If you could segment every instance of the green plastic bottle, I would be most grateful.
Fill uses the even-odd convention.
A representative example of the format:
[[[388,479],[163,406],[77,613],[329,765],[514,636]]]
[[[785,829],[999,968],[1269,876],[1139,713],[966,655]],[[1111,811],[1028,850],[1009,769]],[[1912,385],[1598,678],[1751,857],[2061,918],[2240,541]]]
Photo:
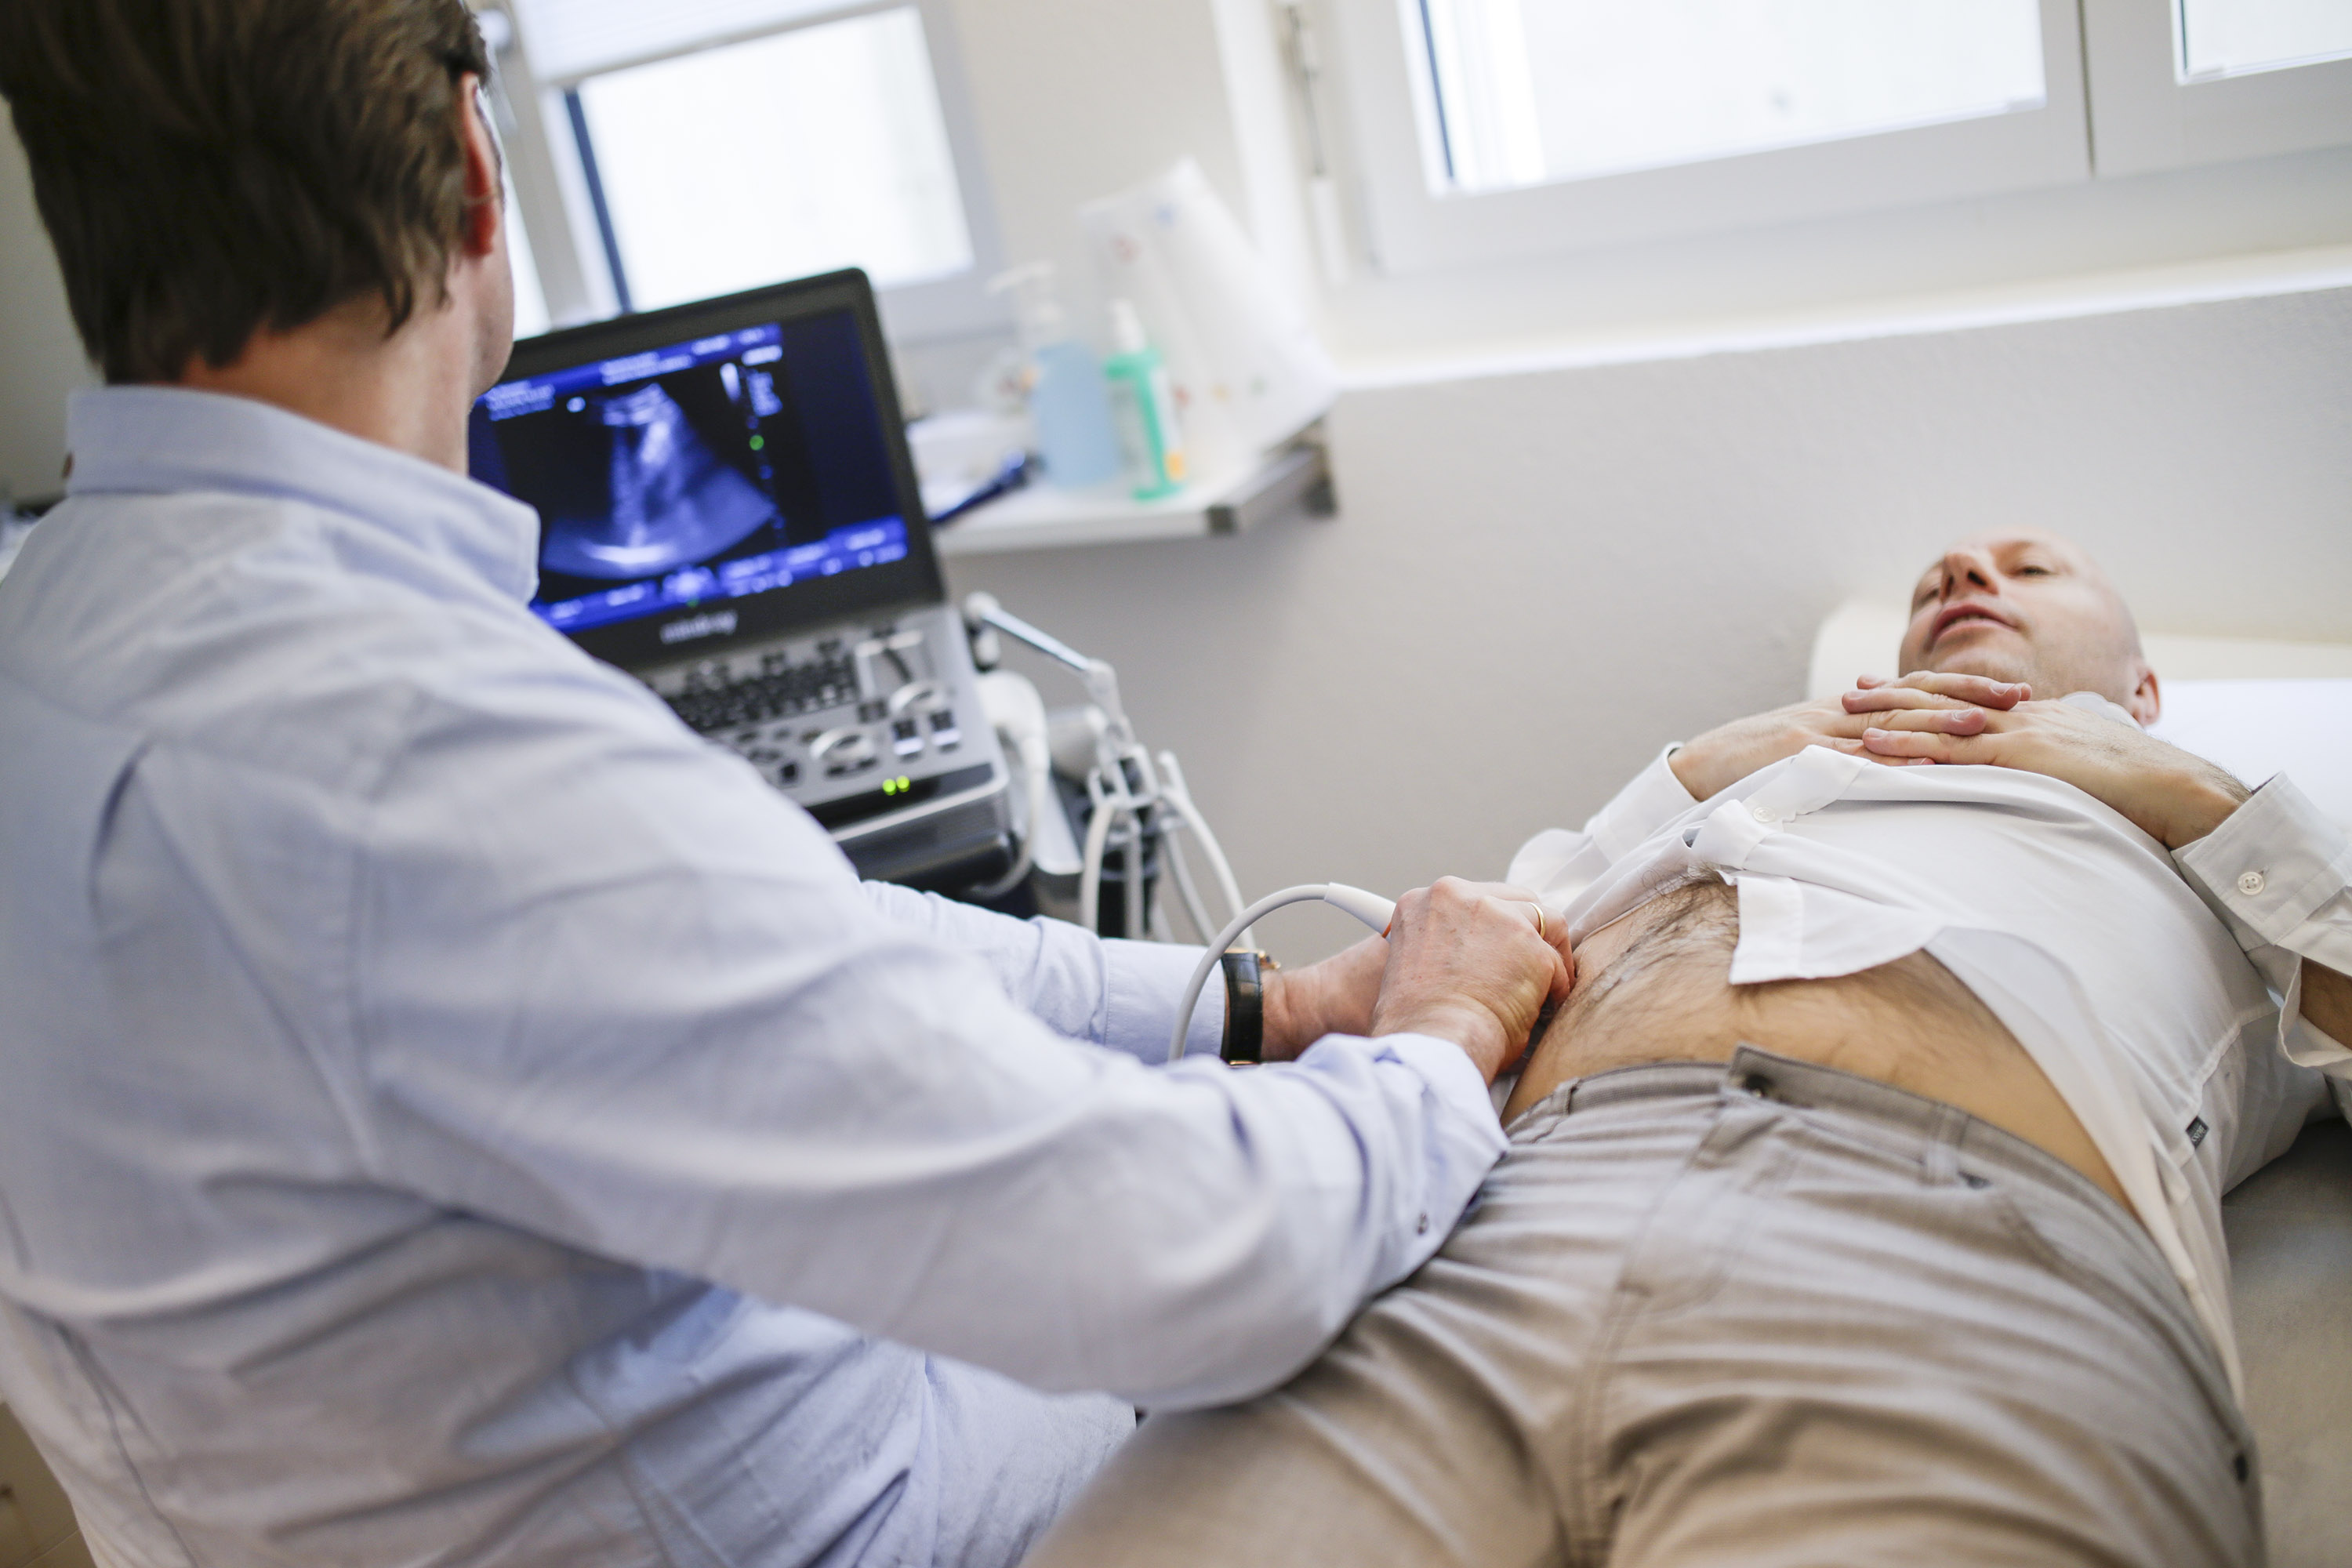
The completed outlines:
[[[1126,447],[1140,475],[1132,495],[1138,500],[1155,500],[1176,492],[1187,479],[1187,467],[1171,383],[1161,353],[1148,342],[1139,316],[1129,300],[1113,299],[1109,306],[1114,353],[1104,363],[1103,373],[1108,384]]]

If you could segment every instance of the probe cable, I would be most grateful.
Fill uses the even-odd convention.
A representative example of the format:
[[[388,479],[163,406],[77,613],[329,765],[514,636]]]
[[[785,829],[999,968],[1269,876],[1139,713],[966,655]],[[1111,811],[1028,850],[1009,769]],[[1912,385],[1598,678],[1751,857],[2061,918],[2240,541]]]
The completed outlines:
[[[1343,883],[1299,885],[1265,896],[1242,911],[1207,947],[1188,984],[1176,1016],[1168,1058],[1171,1064],[1184,1057],[1192,1016],[1210,973],[1218,967],[1223,952],[1248,928],[1272,911],[1292,904],[1319,900],[1347,912],[1383,936],[1394,916],[1395,903],[1370,892]]]

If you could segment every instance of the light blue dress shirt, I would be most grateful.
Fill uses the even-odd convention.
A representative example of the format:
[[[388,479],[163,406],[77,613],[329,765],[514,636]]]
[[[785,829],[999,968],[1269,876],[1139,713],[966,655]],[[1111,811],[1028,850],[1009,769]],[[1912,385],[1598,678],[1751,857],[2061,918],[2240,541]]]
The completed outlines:
[[[1220,1402],[1273,1386],[1436,1247],[1503,1146],[1484,1086],[1456,1047],[1421,1037],[1326,1040],[1292,1068],[1148,1068],[1193,956],[862,885],[816,825],[628,679],[586,658],[529,614],[537,521],[526,508],[443,470],[257,403],[180,390],[110,387],[74,403],[72,496],[33,532],[0,597],[0,1388],[61,1472],[101,1559],[127,1564],[1008,1563],[1128,1430],[1127,1405]]]

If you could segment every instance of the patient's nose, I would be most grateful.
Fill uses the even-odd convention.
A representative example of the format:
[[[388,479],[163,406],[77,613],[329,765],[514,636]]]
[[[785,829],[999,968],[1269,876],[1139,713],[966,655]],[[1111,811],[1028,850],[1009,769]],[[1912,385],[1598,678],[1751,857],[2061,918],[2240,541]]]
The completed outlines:
[[[1979,552],[1964,547],[1956,547],[1946,553],[1943,563],[1942,597],[1947,600],[1976,592],[1996,592],[1996,575],[1989,561]]]

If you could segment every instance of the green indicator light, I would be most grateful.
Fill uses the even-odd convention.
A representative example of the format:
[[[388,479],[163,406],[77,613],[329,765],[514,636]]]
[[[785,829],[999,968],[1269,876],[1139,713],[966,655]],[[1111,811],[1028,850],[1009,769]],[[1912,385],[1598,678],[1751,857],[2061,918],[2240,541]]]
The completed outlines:
[[[751,450],[758,451],[763,449],[764,444],[764,437],[755,434],[750,440]]]

